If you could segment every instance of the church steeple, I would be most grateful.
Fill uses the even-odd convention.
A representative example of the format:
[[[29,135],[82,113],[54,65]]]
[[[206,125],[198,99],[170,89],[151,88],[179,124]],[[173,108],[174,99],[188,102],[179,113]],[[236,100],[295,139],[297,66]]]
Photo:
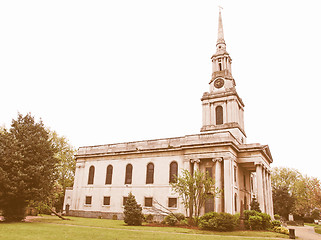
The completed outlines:
[[[246,136],[244,130],[244,119],[243,115],[244,109],[244,105],[242,100],[238,95],[235,88],[235,81],[232,75],[231,66],[232,60],[229,54],[226,50],[226,45],[224,37],[222,16],[220,8],[219,12],[218,25],[218,31],[216,47],[216,53],[211,57],[212,63],[212,76],[209,83],[210,87],[209,92],[205,92],[202,97],[203,113],[203,122],[201,130],[202,132],[211,131],[221,131],[225,130],[231,132],[240,143],[245,143]]]
[[[224,38],[223,24],[222,19],[221,13],[221,9],[220,7],[219,14],[218,26],[218,30],[217,45],[216,43],[217,50],[216,54],[217,54],[219,50],[220,51],[225,50],[226,52],[226,46]]]

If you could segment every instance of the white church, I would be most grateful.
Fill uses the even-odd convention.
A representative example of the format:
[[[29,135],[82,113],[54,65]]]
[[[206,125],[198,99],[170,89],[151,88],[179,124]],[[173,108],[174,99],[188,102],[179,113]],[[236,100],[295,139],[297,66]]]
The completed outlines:
[[[246,143],[246,136],[244,128],[244,103],[237,93],[231,69],[232,59],[226,50],[221,13],[219,13],[218,35],[215,54],[211,57],[212,65],[212,75],[209,84],[209,91],[204,93],[201,99],[202,103],[202,127],[199,134],[187,135],[180,137],[82,147],[80,147],[76,155],[76,167],[75,178],[73,187],[66,190],[64,205],[64,209],[68,215],[77,216],[111,218],[116,215],[118,219],[122,219],[124,207],[128,194],[132,192],[138,203],[142,206],[144,214],[153,213],[153,204],[157,202],[174,212],[179,212],[185,214],[185,209],[177,193],[173,191],[170,185],[175,175],[179,175],[182,170],[186,169],[192,172],[196,170],[207,171],[215,180],[216,187],[223,190],[219,198],[209,198],[202,210],[203,214],[210,211],[223,212],[234,214],[240,212],[241,208],[248,209],[252,198],[256,197],[260,205],[261,210],[273,216],[273,208],[271,182],[271,169],[270,165],[273,161],[268,145],[262,145],[257,143],[251,144]]]

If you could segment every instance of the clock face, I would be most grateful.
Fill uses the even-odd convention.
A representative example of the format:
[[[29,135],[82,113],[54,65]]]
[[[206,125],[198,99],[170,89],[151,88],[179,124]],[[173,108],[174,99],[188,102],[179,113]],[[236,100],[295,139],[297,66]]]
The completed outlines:
[[[219,88],[223,87],[224,83],[224,79],[218,78],[220,79],[216,79],[214,82],[214,84],[215,88]]]

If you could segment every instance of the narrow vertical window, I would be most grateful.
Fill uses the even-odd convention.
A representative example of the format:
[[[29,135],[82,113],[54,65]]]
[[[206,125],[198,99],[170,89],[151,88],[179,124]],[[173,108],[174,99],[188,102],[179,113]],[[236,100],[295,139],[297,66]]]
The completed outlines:
[[[234,197],[235,205],[235,211],[237,211],[237,196],[236,192]]]
[[[234,182],[237,183],[237,169],[238,168],[234,167]]]
[[[108,165],[106,172],[106,179],[105,184],[112,184],[112,177],[113,171],[113,167],[112,165]]]
[[[222,59],[218,59],[219,71],[222,71],[223,67],[222,66]]]
[[[128,197],[123,197],[123,206],[125,206],[127,201]]]
[[[153,163],[149,163],[147,166],[146,177],[146,184],[153,184],[154,180],[154,165]]]
[[[169,181],[171,183],[172,183],[176,182],[176,178],[178,174],[178,166],[177,162],[174,161],[170,163]]]
[[[223,124],[223,107],[221,106],[217,106],[215,110],[216,118],[216,125],[220,125]]]
[[[126,169],[125,180],[125,184],[131,184],[132,182],[132,172],[133,168],[131,164],[127,164]]]
[[[93,184],[94,182],[94,176],[95,170],[94,166],[92,166],[89,168],[88,183],[89,184]]]
[[[207,173],[209,177],[212,178],[213,178],[213,171],[212,167],[206,167],[206,175]]]
[[[244,188],[246,191],[246,177],[245,172],[243,176],[243,182]]]

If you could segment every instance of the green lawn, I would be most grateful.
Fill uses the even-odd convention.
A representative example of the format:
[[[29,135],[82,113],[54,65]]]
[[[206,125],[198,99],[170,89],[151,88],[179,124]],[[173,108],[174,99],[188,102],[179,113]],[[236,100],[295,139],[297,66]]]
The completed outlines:
[[[305,225],[313,226],[315,230],[316,233],[321,234],[321,225],[313,224],[309,224],[305,223]]]
[[[219,232],[204,231],[189,229],[174,227],[158,227],[136,226],[126,226],[123,221],[118,220],[95,219],[70,217],[72,221],[64,221],[52,216],[45,216],[42,218],[36,219],[30,223],[0,223],[0,239],[13,240],[19,239],[24,240],[40,240],[44,239],[49,240],[54,240],[58,239],[67,240],[82,240],[88,239],[92,240],[109,239],[142,239],[163,240],[167,239],[180,240],[198,239],[203,240],[210,239],[214,240],[218,239],[222,240],[235,239],[233,238],[248,240],[263,239],[259,237],[265,237],[265,239],[282,238],[287,238],[289,236],[270,232],[262,232],[238,231],[225,233]],[[238,236],[247,236],[241,238]]]

